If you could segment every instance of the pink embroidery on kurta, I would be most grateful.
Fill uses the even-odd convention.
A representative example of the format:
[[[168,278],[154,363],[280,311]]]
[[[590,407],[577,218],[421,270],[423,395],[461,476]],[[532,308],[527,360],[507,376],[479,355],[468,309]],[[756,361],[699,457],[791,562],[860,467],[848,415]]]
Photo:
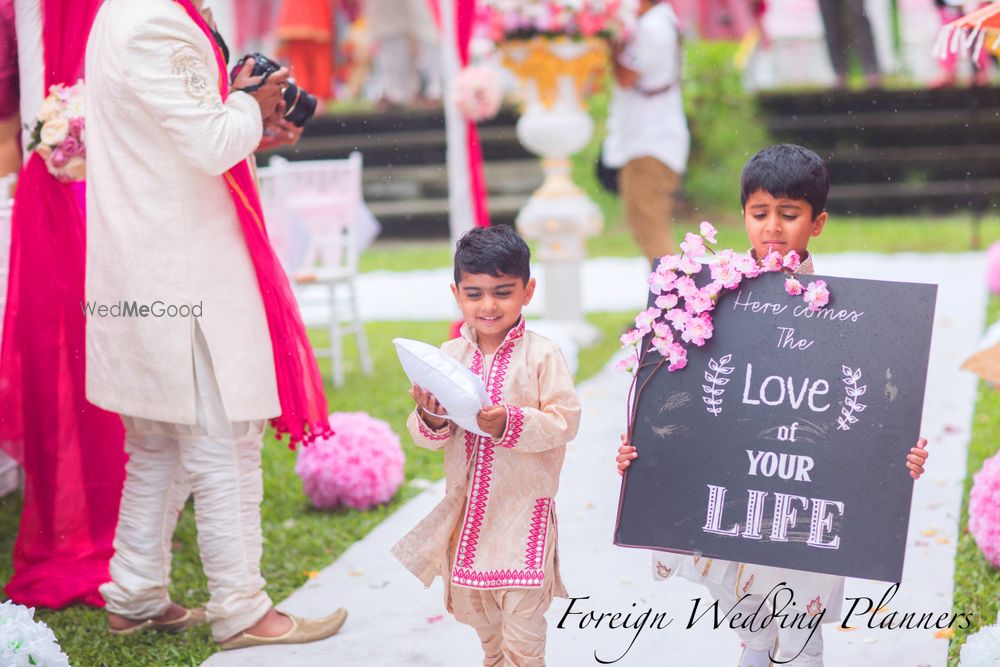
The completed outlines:
[[[525,557],[525,565],[527,569],[542,570],[547,528],[551,499],[547,498],[540,498],[536,500],[530,526],[529,537]]]
[[[477,438],[479,445],[468,506],[452,573],[452,582],[463,586],[486,589],[510,586],[537,587],[542,585],[544,577],[542,565],[550,499],[538,499],[529,530],[528,552],[532,561],[525,570],[510,569],[486,571],[475,571],[474,567],[479,538],[486,512],[491,488],[495,445],[491,439],[468,434],[465,439],[467,460],[471,457]],[[524,322],[523,318],[501,344],[491,364],[487,381],[487,392],[495,406],[502,403],[504,386],[515,342],[524,336]],[[470,371],[483,376],[483,355],[476,347]],[[509,446],[513,446],[523,430],[523,412],[513,407],[519,415],[513,441]]]
[[[444,428],[443,432],[436,432],[431,430],[418,415],[417,419],[418,429],[421,434],[422,435],[429,440],[436,441],[448,440],[450,438],[450,434],[448,430]]]
[[[524,414],[522,409],[507,405],[507,422],[506,431],[502,439],[498,444],[502,447],[513,448],[521,437],[524,425]]]

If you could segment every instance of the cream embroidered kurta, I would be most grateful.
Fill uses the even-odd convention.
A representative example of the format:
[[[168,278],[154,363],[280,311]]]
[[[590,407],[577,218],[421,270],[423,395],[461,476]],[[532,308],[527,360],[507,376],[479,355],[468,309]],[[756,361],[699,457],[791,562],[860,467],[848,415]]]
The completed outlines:
[[[259,104],[244,92],[234,92],[222,102],[213,45],[179,4],[170,0],[107,0],[97,14],[86,49],[87,187],[86,300],[109,308],[123,302],[153,308],[201,305],[201,315],[197,321],[207,343],[226,416],[233,421],[252,421],[280,414],[270,336],[255,272],[223,173],[252,154],[263,135]],[[196,423],[193,363],[194,318],[150,316],[88,316],[86,326],[86,398],[100,407],[135,417],[172,423]]]
[[[462,327],[462,336],[444,344],[441,349],[483,377],[492,403],[507,406],[507,428],[499,440],[471,434],[451,423],[437,432],[427,427],[415,411],[408,420],[408,428],[417,446],[445,450],[446,498],[392,549],[393,554],[428,587],[438,574],[452,585],[483,589],[541,587],[552,578],[554,595],[565,596],[555,556],[548,565],[545,555],[554,552],[558,540],[554,501],[567,444],[577,435],[581,408],[568,368],[556,343],[525,329],[523,318],[490,359],[481,352],[467,324]]]
[[[839,576],[752,564],[739,563],[736,580],[736,599],[745,594],[767,595],[777,584],[785,582],[794,592],[798,607],[813,615],[817,614],[821,608],[827,610],[822,622],[839,622],[843,603],[844,577]],[[652,567],[654,579],[665,580],[676,574],[697,582],[707,580],[720,586],[730,562],[693,555],[653,551],[652,556]],[[809,254],[794,273],[800,275],[809,275],[814,273],[813,257]]]

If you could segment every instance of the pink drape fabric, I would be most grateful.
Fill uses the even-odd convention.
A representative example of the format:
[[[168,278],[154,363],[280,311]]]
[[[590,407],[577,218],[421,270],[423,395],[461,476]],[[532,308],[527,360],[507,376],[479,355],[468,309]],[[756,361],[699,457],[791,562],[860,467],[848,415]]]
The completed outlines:
[[[123,430],[119,416],[98,409],[86,401],[84,377],[84,315],[85,217],[83,184],[62,184],[51,176],[38,155],[32,155],[20,176],[13,213],[9,285],[0,358],[0,446],[23,465],[25,472],[24,505],[14,556],[14,574],[4,589],[9,598],[24,605],[57,608],[76,602],[104,606],[97,587],[106,581],[124,474]],[[82,76],[86,39],[100,0],[42,0],[46,87],[56,83],[72,83]]]
[[[467,145],[468,167],[476,227],[490,227],[490,222],[486,188],[484,175],[482,150],[476,125],[467,121]],[[458,0],[456,7],[456,33],[460,63],[463,68],[469,66],[469,48],[476,15],[476,0]]]
[[[287,277],[267,236],[258,191],[248,161],[242,161],[224,174],[238,215],[257,278],[266,315],[273,349],[278,391],[282,414],[271,421],[280,439],[287,434],[290,448],[301,442],[309,443],[316,438],[331,435],[323,382]],[[189,0],[174,0],[180,4],[214,44],[209,26]],[[228,96],[228,75],[221,50],[216,46],[215,51],[219,72],[221,92],[224,99]]]

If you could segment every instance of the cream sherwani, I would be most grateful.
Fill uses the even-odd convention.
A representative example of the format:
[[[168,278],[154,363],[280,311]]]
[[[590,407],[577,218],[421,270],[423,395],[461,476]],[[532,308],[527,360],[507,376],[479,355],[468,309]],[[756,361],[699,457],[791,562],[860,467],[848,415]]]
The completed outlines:
[[[167,610],[172,532],[189,491],[193,492],[199,549],[211,594],[205,611],[216,640],[223,640],[255,624],[271,607],[260,571],[262,541],[260,507],[262,496],[261,446],[265,419],[280,413],[269,332],[254,269],[223,174],[251,154],[262,136],[261,111],[253,97],[238,91],[222,102],[213,46],[181,6],[170,0],[106,0],[95,19],[86,54],[87,85],[88,219],[86,294],[92,305],[110,307],[122,302],[152,309],[201,306],[200,317],[87,316],[87,398],[96,405],[123,414],[129,459],[108,583],[100,587],[109,611],[133,619],[153,618]]]
[[[461,621],[471,625],[479,632],[488,664],[536,665],[544,654],[545,623],[543,615],[553,597],[567,595],[559,574],[554,500],[567,444],[577,435],[581,405],[558,345],[524,328],[523,318],[491,357],[483,354],[467,324],[462,327],[462,337],[446,342],[441,349],[483,377],[492,403],[507,406],[507,428],[500,439],[477,436],[453,425],[434,431],[427,427],[415,411],[408,420],[408,429],[418,447],[445,450],[446,498],[392,549],[395,556],[428,586],[439,574],[445,581],[447,607]]]
[[[223,173],[254,151],[262,135],[261,113],[255,100],[240,91],[221,102],[213,45],[178,4],[169,0],[106,0],[89,37],[87,52],[87,158],[88,162],[86,299],[93,304],[113,305],[122,301],[152,304],[202,306],[198,322],[207,343],[226,414],[234,421],[264,419],[280,414],[270,338],[256,277]],[[163,422],[195,424],[196,414],[193,363],[194,317],[109,317],[87,316],[87,400],[110,411]]]
[[[845,577],[751,564],[739,563],[690,555],[661,552],[652,552],[653,579],[664,580],[676,575],[704,584],[720,603],[723,614],[736,604],[741,613],[752,613],[775,586],[784,582],[795,593],[796,609],[812,617],[824,610],[823,623],[839,622],[842,614]],[[811,638],[809,629],[778,629],[775,624],[766,631],[751,632],[744,628],[736,628],[741,638],[748,647],[759,650],[771,649],[777,636],[780,651],[779,656],[783,661],[798,656],[788,665],[822,665],[822,635],[819,627]],[[814,273],[813,257],[808,255],[796,271],[796,275],[809,275]],[[736,602],[744,595],[748,596],[741,602]]]

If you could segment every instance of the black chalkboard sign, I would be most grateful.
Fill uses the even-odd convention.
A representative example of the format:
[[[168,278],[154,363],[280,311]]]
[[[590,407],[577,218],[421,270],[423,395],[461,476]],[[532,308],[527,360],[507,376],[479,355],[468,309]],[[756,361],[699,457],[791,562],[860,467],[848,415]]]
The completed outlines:
[[[632,440],[639,453],[623,480],[615,540],[617,545],[701,554],[721,559],[894,582],[901,578],[913,481],[905,467],[906,453],[918,440],[937,286],[807,275],[803,281],[826,279],[831,295],[829,305],[812,314],[802,299],[784,293],[784,274],[772,273],[745,282],[736,290],[724,292],[713,313],[715,333],[703,348],[689,347],[687,368],[671,373],[663,366],[644,387],[636,405]],[[649,378],[650,368],[642,368],[637,378],[637,388]],[[645,361],[660,358],[653,351]]]

